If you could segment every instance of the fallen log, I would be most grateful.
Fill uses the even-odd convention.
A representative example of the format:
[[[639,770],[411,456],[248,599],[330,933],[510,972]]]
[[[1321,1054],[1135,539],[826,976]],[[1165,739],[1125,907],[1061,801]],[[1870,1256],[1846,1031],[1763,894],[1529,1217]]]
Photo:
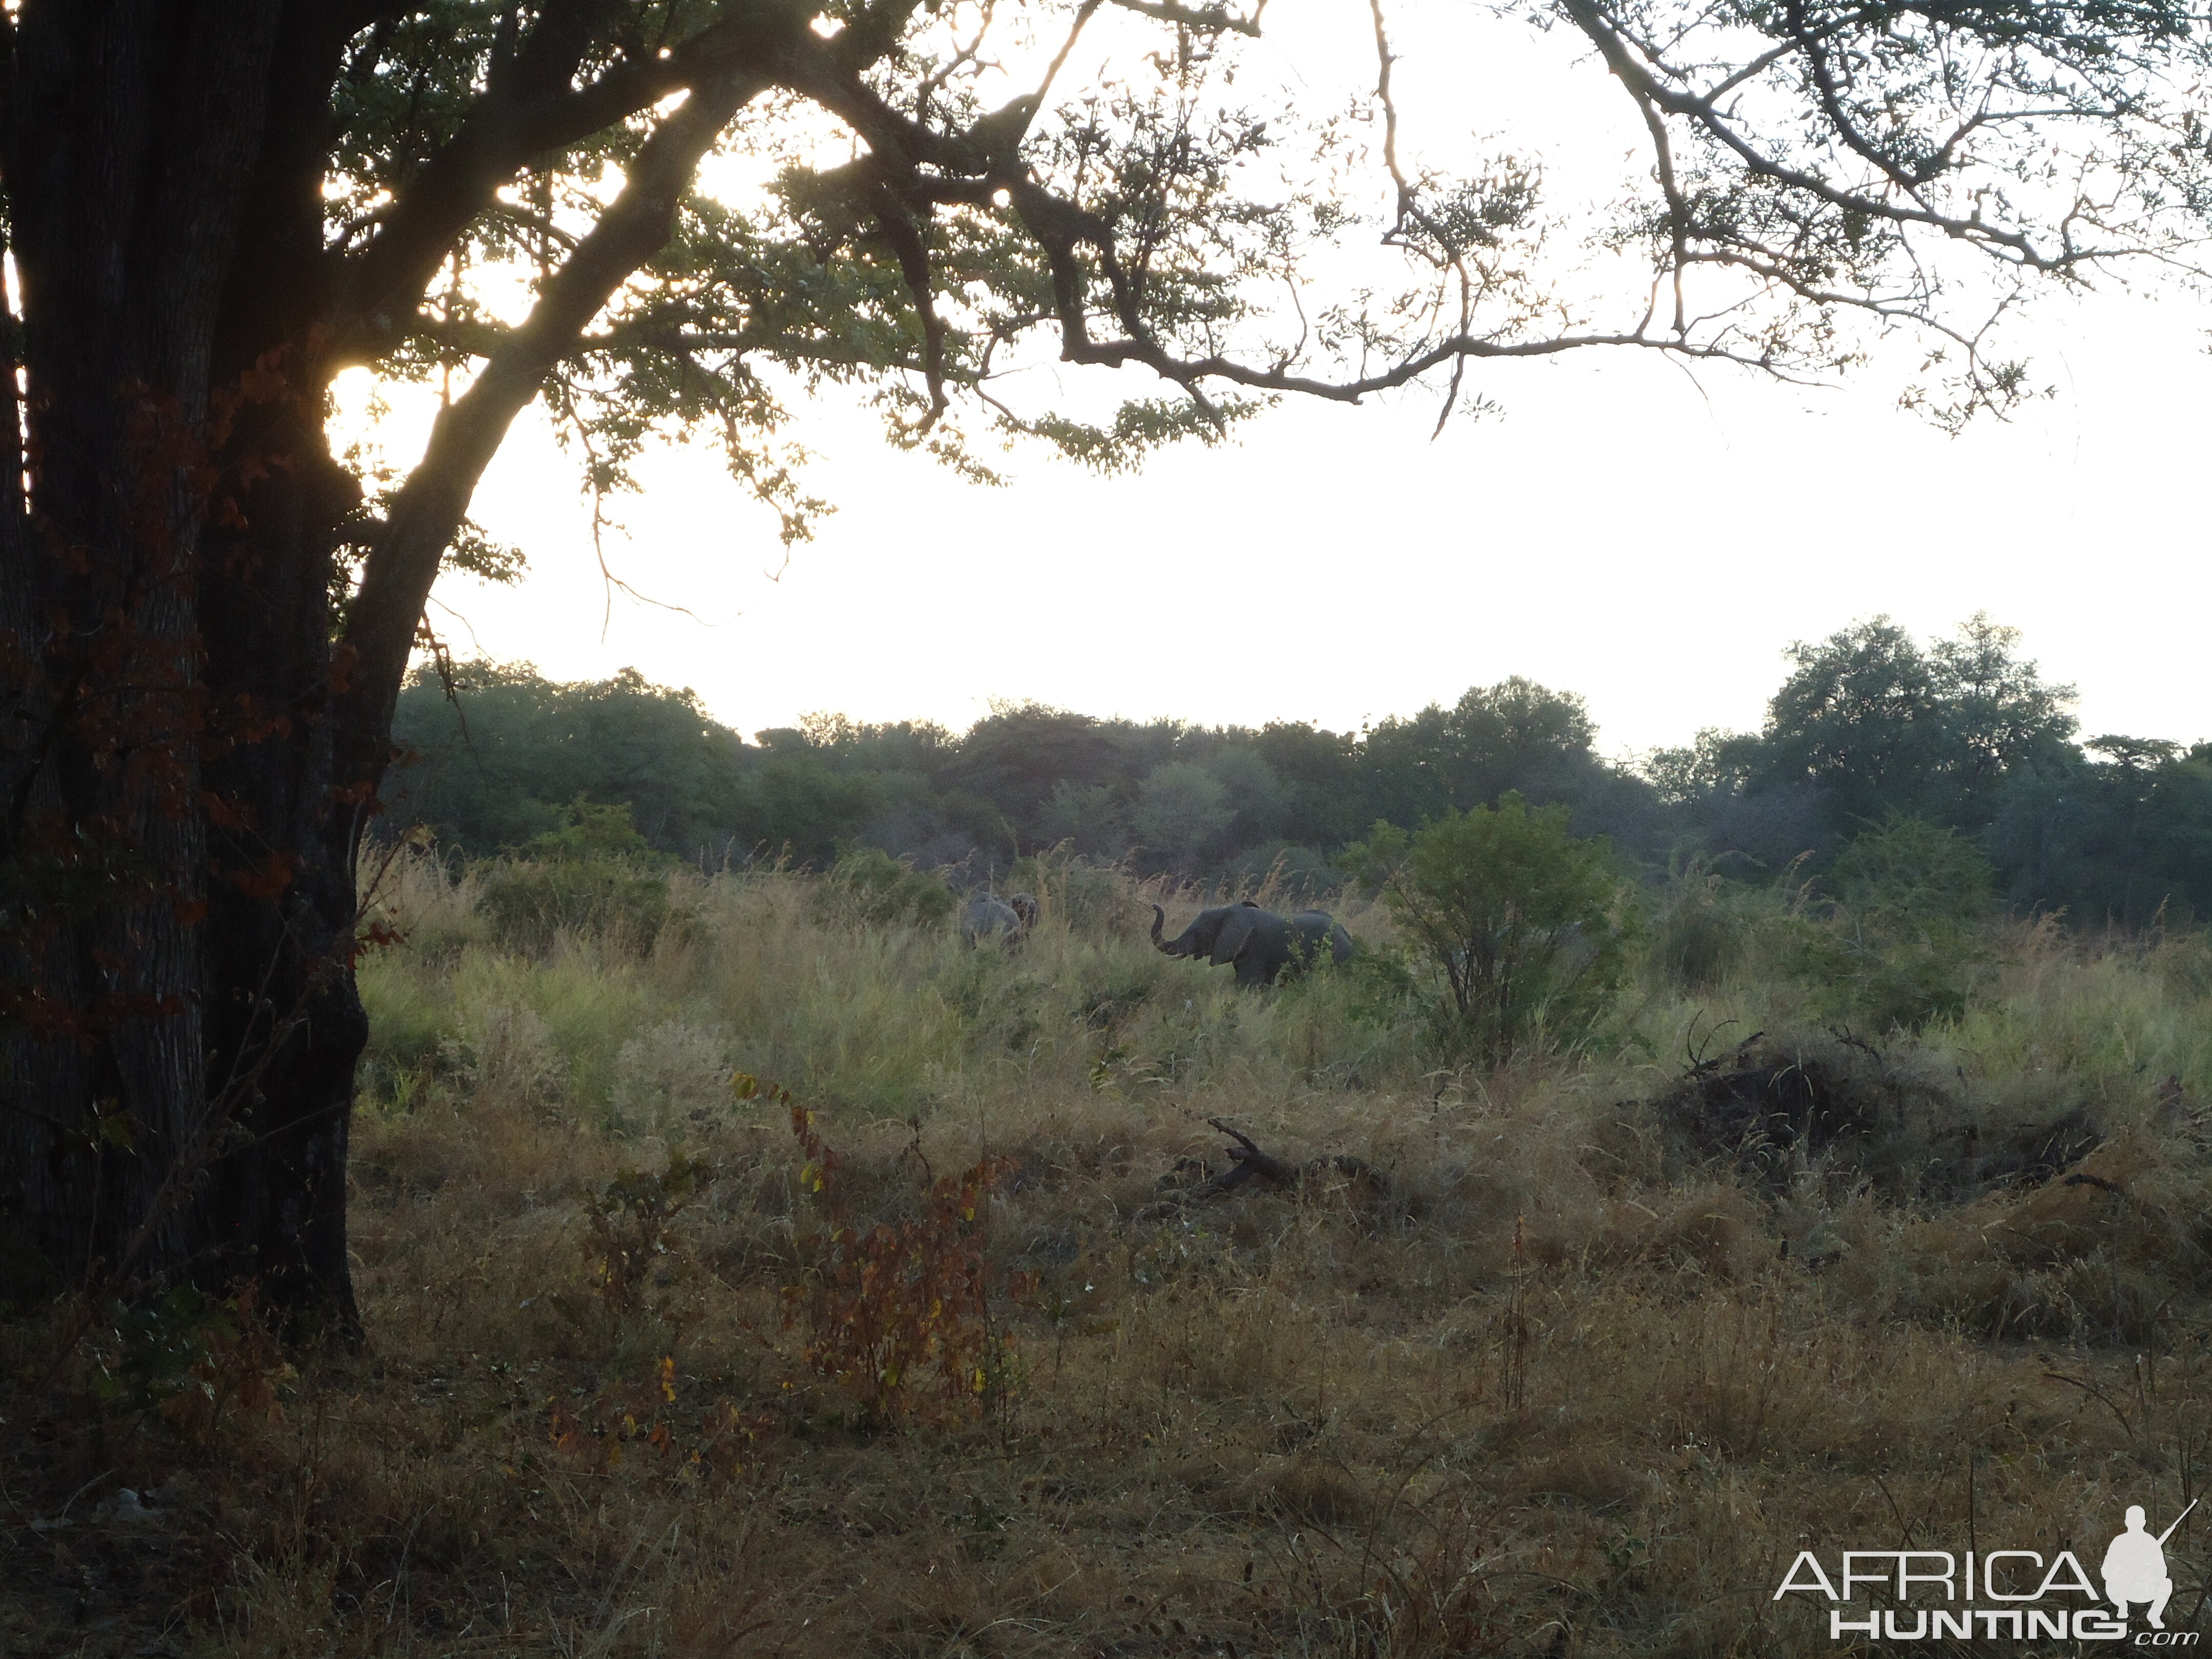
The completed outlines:
[[[1346,1155],[1325,1155],[1295,1164],[1265,1151],[1246,1134],[1218,1118],[1209,1118],[1208,1124],[1230,1138],[1228,1168],[1139,1211],[1134,1218],[1139,1221],[1159,1219],[1192,1204],[1207,1202],[1255,1181],[1270,1188],[1296,1194],[1322,1178],[1334,1175],[1365,1186],[1370,1201],[1387,1196],[1392,1189],[1389,1176],[1364,1159]]]

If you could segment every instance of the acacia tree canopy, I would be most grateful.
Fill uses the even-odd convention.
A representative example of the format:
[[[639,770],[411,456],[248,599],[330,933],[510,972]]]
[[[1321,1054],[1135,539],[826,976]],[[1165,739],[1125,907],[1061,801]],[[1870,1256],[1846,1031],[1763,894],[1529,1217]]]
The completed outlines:
[[[793,399],[842,385],[878,402],[895,440],[981,472],[981,439],[1024,435],[1109,468],[1295,393],[1346,400],[1431,378],[1449,408],[1484,361],[1607,344],[1800,372],[1851,356],[1845,313],[1934,330],[1949,381],[1925,396],[1948,419],[2020,392],[2022,371],[1984,352],[1984,325],[2022,283],[2135,253],[2185,265],[2206,191],[2207,132],[2185,91],[2203,64],[2200,19],[2159,0],[1954,5],[1859,0],[1532,0],[1504,15],[1563,33],[1624,95],[1650,143],[1647,181],[1604,223],[1560,227],[1533,161],[1501,153],[1451,173],[1423,161],[1393,87],[1393,21],[1378,0],[1348,21],[1373,57],[1364,112],[1304,111],[1251,90],[1261,11],[1223,0],[24,0],[0,14],[0,227],[15,275],[0,381],[0,630],[4,1092],[0,1167],[10,1263],[106,1284],[258,1277],[268,1304],[352,1326],[343,1217],[345,1129],[362,1023],[352,985],[357,852],[388,760],[393,706],[441,567],[513,568],[467,521],[473,489],[518,413],[543,398],[601,491],[658,435],[701,430],[794,538],[816,510],[785,434]],[[353,367],[437,382],[444,401],[420,459],[390,472],[334,457],[325,429],[335,377]],[[1562,238],[1612,253],[1632,292],[1571,297],[1547,256]],[[1039,398],[1018,372],[1048,362],[1121,371],[1103,405]],[[1338,283],[1358,249],[1385,261]]]

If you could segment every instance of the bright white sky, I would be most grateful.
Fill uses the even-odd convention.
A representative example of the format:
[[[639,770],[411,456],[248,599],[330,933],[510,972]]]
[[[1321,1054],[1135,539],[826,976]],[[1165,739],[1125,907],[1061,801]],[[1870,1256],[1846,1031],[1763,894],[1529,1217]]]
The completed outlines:
[[[1601,355],[1478,369],[1469,385],[1505,409],[1429,441],[1436,399],[1416,394],[1359,409],[1289,404],[1225,448],[1170,452],[1133,478],[1102,479],[1030,450],[1010,458],[1012,488],[979,489],[882,444],[870,419],[836,408],[807,411],[796,436],[821,455],[811,487],[842,508],[785,563],[772,526],[703,451],[675,451],[648,465],[647,494],[616,503],[629,533],[607,544],[617,574],[698,620],[606,594],[571,470],[533,416],[517,424],[472,511],[490,533],[526,547],[532,574],[513,590],[450,577],[435,592],[431,620],[459,654],[529,660],[554,678],[602,678],[625,665],[697,692],[714,714],[746,733],[827,710],[871,721],[927,717],[962,730],[997,699],[1034,700],[1094,714],[1255,725],[1282,717],[1349,728],[1517,673],[1586,696],[1609,753],[1687,741],[1700,726],[1753,727],[1784,671],[1783,647],[1882,611],[1927,635],[1983,609],[2017,629],[2049,678],[2078,684],[2083,732],[2212,738],[2212,699],[2194,638],[2207,601],[2208,314],[2177,296],[2156,302],[2111,289],[2085,301],[2049,302],[2011,337],[2056,396],[1953,440],[1894,404],[1921,355],[1907,345],[1839,389],[1804,390],[1741,372]],[[1456,76],[1425,105],[1540,149],[1558,177],[1569,122],[1612,107],[1606,84],[1516,35],[1484,54],[1430,54]],[[397,459],[417,453],[419,426],[397,417],[381,435]],[[1319,39],[1291,35],[1284,61],[1313,62]]]

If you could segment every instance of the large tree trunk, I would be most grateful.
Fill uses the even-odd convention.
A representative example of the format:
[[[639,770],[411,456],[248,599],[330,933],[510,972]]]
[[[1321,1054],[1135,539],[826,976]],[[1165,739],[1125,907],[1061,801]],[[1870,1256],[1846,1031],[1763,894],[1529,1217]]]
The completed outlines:
[[[344,1173],[356,1065],[368,1032],[354,981],[355,855],[377,780],[338,775],[332,703],[343,682],[332,647],[333,540],[339,521],[360,497],[357,483],[331,458],[323,424],[328,374],[318,345],[330,303],[320,191],[331,140],[329,94],[346,37],[327,7],[294,7],[275,44],[259,171],[250,184],[237,264],[222,304],[215,344],[219,385],[258,390],[240,405],[224,453],[223,477],[242,505],[235,519],[217,506],[201,572],[202,627],[210,681],[233,699],[243,731],[206,761],[210,796],[232,803],[241,825],[212,848],[207,978],[230,994],[209,1012],[208,1045],[225,1067],[209,1079],[218,1101],[228,1090],[244,1135],[217,1167],[210,1200],[226,1277],[256,1276],[265,1298],[294,1316],[358,1330],[346,1253]]]
[[[0,1261],[44,1286],[196,1280],[216,1290],[250,1279],[291,1319],[357,1328],[344,1252],[344,1157],[354,1066],[366,1034],[351,972],[352,848],[365,792],[342,788],[332,770],[331,544],[353,485],[331,459],[320,428],[325,371],[313,357],[328,88],[343,41],[331,24],[287,26],[279,0],[205,0],[198,5],[50,4],[22,11],[5,161],[20,276],[30,441],[28,507],[13,489],[0,513],[0,614],[9,720],[1,738],[8,885],[0,964]]]
[[[373,356],[448,244],[528,156],[647,106],[664,91],[647,74],[614,75],[614,102],[572,96],[571,81],[592,46],[592,7],[549,8],[369,250],[350,267],[325,245],[322,189],[332,144],[331,101],[349,36],[377,8],[304,0],[29,0],[0,16],[0,168],[18,265],[27,451],[0,461],[0,1281],[121,1291],[188,1278],[218,1290],[252,1281],[290,1323],[359,1330],[345,1253],[344,1174],[354,1072],[367,1032],[353,978],[356,855],[390,751],[391,716],[428,592],[480,477],[515,416],[623,281],[666,242],[684,189],[724,125],[763,86],[790,21],[715,33],[717,63],[640,145],[621,191],[434,429],[428,449],[375,533],[335,647],[333,544],[359,488],[329,454],[322,420],[334,363]]]

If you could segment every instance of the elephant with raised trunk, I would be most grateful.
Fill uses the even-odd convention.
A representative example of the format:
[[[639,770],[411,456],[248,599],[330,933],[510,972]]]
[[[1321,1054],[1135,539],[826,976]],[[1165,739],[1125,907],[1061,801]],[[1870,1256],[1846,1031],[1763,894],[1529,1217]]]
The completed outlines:
[[[1335,963],[1345,963],[1353,953],[1352,941],[1344,928],[1327,912],[1308,909],[1285,918],[1249,902],[1206,909],[1176,939],[1164,939],[1164,911],[1156,904],[1150,939],[1158,949],[1170,956],[1198,958],[1214,965],[1234,964],[1240,988],[1258,988],[1273,985],[1285,971],[1300,972],[1327,953]]]

